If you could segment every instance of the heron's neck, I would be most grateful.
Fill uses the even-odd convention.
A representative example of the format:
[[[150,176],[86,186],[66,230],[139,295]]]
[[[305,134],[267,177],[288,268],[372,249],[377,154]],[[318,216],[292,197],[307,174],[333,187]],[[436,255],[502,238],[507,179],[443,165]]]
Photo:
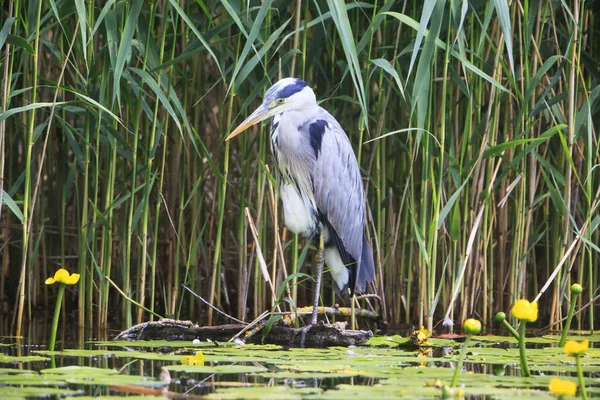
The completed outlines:
[[[300,128],[315,119],[319,112],[320,107],[315,102],[314,107],[310,106],[301,110],[288,110],[274,116],[272,122],[270,133],[271,145],[271,149],[277,164],[283,163],[286,164],[287,158],[299,156],[298,149],[302,147],[302,138],[300,132]]]
[[[299,109],[293,109],[287,110],[279,114],[277,114],[273,117],[272,126],[277,127],[281,121],[286,128],[292,128],[296,129],[297,127],[301,126],[314,119],[319,112],[320,107],[315,103],[314,104],[308,105]]]
[[[283,133],[288,139],[292,139],[297,130],[298,127],[304,125],[309,114],[295,110],[288,110],[276,115],[273,118],[271,128],[271,140],[272,144],[275,148],[279,147],[279,136]]]

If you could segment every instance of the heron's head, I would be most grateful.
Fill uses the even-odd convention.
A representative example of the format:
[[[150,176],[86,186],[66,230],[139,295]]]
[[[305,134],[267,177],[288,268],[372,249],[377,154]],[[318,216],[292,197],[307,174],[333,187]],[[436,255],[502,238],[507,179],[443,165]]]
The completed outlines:
[[[295,78],[285,78],[280,80],[268,89],[265,95],[263,103],[230,134],[226,139],[226,141],[236,136],[251,126],[257,123],[275,115],[290,110],[301,110],[317,104],[314,93],[305,81]]]

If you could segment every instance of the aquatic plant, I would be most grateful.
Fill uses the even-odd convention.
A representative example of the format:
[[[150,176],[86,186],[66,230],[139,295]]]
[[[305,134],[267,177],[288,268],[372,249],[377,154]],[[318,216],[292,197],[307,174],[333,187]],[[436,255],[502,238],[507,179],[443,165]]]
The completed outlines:
[[[525,328],[527,322],[536,322],[538,315],[538,304],[535,302],[530,302],[525,299],[519,299],[513,306],[512,310],[512,315],[520,320],[519,329],[519,351],[522,376],[529,377],[530,373],[526,358],[525,343]]]
[[[197,352],[196,352],[195,356],[188,355],[184,356],[181,362],[182,365],[199,366],[203,366],[205,361],[205,357],[203,353],[199,351]]]
[[[571,285],[570,291],[572,296],[566,322],[563,329],[559,345],[564,347],[567,335],[570,328],[571,322],[574,314],[577,296],[582,293],[583,289],[581,285],[577,283]]]
[[[564,350],[567,355],[575,357],[576,363],[577,372],[579,383],[581,387],[581,395],[583,399],[587,400],[587,393],[586,393],[581,362],[581,358],[589,348],[589,340],[584,340],[580,342],[574,341],[568,341],[565,343]]]
[[[465,320],[463,324],[463,329],[466,334],[466,338],[461,350],[460,356],[455,369],[451,386],[455,387],[457,383],[459,373],[462,368],[463,361],[470,342],[472,335],[480,334],[481,330],[481,322],[476,319],[470,318]]]
[[[409,339],[414,345],[419,346],[426,345],[428,344],[428,340],[431,336],[431,334],[428,330],[423,327],[425,326],[421,326],[420,329],[414,331],[409,335]]]
[[[56,300],[54,313],[48,348],[50,351],[54,350],[59,317],[63,298],[66,285],[76,285],[80,278],[80,274],[75,273],[71,274],[65,269],[62,268],[57,270],[54,276],[46,279],[45,284],[50,285],[57,283],[59,284],[58,292]]]
[[[573,382],[568,381],[557,378],[553,378],[550,382],[548,387],[550,392],[556,395],[560,398],[564,396],[575,396],[577,389],[577,384]]]
[[[518,340],[519,338],[519,334],[512,326],[507,320],[506,322],[506,314],[503,312],[498,312],[495,316],[495,320],[498,322],[502,323],[513,336],[514,337]]]
[[[582,342],[572,341],[568,341],[565,343],[564,350],[567,355],[577,357],[584,354],[588,350],[589,346],[589,341],[587,340],[583,340]]]
[[[512,309],[512,315],[521,321],[528,322],[536,322],[538,315],[538,307],[537,303],[533,302],[530,303],[528,300],[522,299],[516,302]]]

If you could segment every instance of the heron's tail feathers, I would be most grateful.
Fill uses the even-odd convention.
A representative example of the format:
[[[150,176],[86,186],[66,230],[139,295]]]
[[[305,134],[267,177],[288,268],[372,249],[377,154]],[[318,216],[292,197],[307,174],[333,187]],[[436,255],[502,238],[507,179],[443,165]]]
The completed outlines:
[[[373,257],[371,248],[365,235],[363,241],[361,259],[359,270],[356,279],[356,283],[355,288],[356,292],[364,292],[366,289],[367,282],[372,282],[375,278],[375,269]]]

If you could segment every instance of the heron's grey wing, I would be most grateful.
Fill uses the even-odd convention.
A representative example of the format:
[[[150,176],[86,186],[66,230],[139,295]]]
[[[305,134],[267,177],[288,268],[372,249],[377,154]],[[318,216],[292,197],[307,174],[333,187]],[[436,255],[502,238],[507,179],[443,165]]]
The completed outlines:
[[[363,249],[363,230],[365,218],[365,206],[364,191],[359,168],[353,149],[345,133],[337,121],[329,114],[324,109],[321,118],[308,125],[308,133],[316,158],[313,179],[315,202],[319,212],[325,217],[343,244],[345,251],[350,254],[356,262],[356,269],[352,275],[355,281],[349,282],[349,286],[354,289],[356,278],[360,274],[361,257]]]

